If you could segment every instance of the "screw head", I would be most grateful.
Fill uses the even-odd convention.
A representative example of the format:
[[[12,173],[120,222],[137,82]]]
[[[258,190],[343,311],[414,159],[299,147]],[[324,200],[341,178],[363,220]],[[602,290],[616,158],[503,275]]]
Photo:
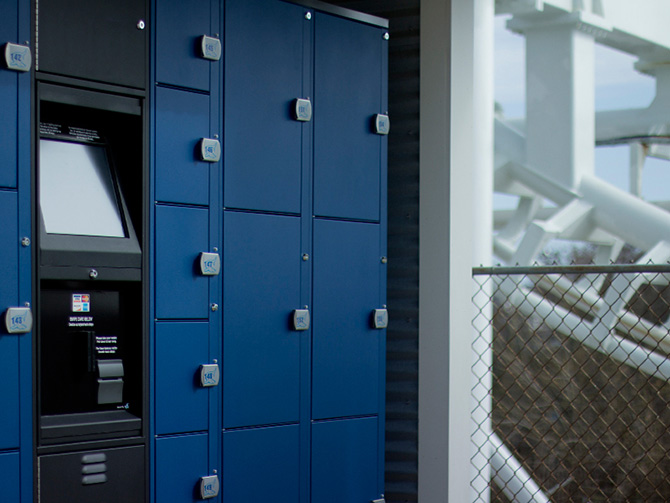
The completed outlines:
[[[309,254],[306,253],[302,255],[302,260],[304,261],[308,261],[309,259]]]
[[[214,312],[218,311],[219,307],[218,304],[214,303],[212,303],[211,306],[211,311]]]
[[[26,237],[23,237],[21,241],[21,245],[24,247],[29,247],[31,243],[31,242],[30,238]]]
[[[383,36],[384,40],[388,40],[390,39],[390,35],[387,31]]]
[[[388,262],[388,258],[384,256],[382,257],[381,258],[381,263],[386,264]]]
[[[142,30],[144,30],[146,26],[146,24],[144,20],[139,20],[137,23],[137,29]]]
[[[97,279],[98,275],[98,271],[94,269],[91,269],[89,273],[89,278],[95,280],[93,279]]]
[[[305,13],[305,19],[307,20],[311,20],[312,16],[312,13],[308,11],[308,12]]]

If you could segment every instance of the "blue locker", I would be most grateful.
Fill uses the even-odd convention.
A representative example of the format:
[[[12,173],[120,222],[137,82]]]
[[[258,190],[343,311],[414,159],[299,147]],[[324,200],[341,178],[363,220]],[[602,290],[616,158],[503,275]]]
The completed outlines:
[[[225,147],[224,207],[239,208],[291,213],[300,213],[301,177],[301,143],[303,128],[309,126],[293,119],[290,109],[294,99],[303,97],[303,64],[303,32],[305,23],[304,8],[275,0],[235,0],[226,2],[225,84],[224,97]]]
[[[209,363],[209,325],[203,322],[157,322],[156,327],[156,365],[155,417],[157,434],[183,433],[208,430],[208,406],[209,388],[200,387],[196,375],[201,364]]]
[[[209,36],[214,35],[210,32],[213,15],[210,2],[199,0],[163,1],[157,2],[156,15],[156,77],[159,82],[182,87],[208,91],[210,87],[210,73],[212,65],[211,61],[200,57],[198,47],[201,36],[205,35]]]
[[[384,340],[385,330],[372,329],[371,316],[374,309],[380,308],[380,229],[379,224],[314,219],[313,336],[313,356],[312,367],[313,377],[312,404],[313,418],[318,419],[379,413],[380,370],[379,349]]]
[[[207,319],[209,315],[209,277],[199,274],[196,266],[201,252],[209,250],[209,232],[208,209],[157,205],[155,220],[155,289],[156,317],[162,319]]]
[[[300,401],[300,341],[306,332],[293,331],[290,326],[291,312],[301,307],[300,302],[300,221],[298,217],[226,212],[224,218],[224,270],[223,406],[224,428],[298,421]]]
[[[223,432],[223,501],[227,503],[296,503],[300,501],[299,492],[299,461],[300,431],[298,425],[262,428]]]
[[[0,182],[0,187],[16,187],[17,181],[17,115],[18,111],[17,100],[17,73],[0,68],[0,118],[0,127],[2,131],[0,135]],[[0,17],[0,45],[9,42],[17,43],[18,34],[17,29],[17,5],[15,1],[3,2],[3,11]]]
[[[19,453],[4,453],[0,452],[0,501],[10,503],[15,503],[20,501],[19,482]]]
[[[380,217],[380,198],[382,137],[374,133],[372,125],[374,114],[385,113],[382,109],[383,47],[385,30],[317,12],[315,31],[314,149],[314,215],[352,219],[378,221]]]
[[[209,205],[209,174],[211,163],[199,160],[197,153],[198,144],[201,138],[209,137],[210,99],[207,95],[172,89],[157,87],[156,92],[156,152],[155,157],[156,199],[160,201],[200,205]]]
[[[15,448],[19,447],[19,341],[25,335],[7,335],[3,325],[0,329],[0,404],[0,449]],[[0,213],[3,219],[3,223],[0,227],[0,277],[2,281],[0,288],[0,314],[4,314],[5,308],[18,305],[18,240],[17,217],[17,194],[13,192],[0,190]],[[0,479],[4,478],[0,471]],[[4,316],[2,321],[4,326]]]
[[[311,503],[368,503],[380,497],[381,489],[377,487],[378,461],[377,457],[378,447],[378,423],[376,418],[360,418],[316,423],[312,425],[312,476]]]
[[[155,455],[155,476],[156,480],[155,495],[155,503],[195,503],[202,500],[196,493],[196,486],[200,478],[209,475],[208,468],[208,436],[203,434],[159,438],[156,440]]]

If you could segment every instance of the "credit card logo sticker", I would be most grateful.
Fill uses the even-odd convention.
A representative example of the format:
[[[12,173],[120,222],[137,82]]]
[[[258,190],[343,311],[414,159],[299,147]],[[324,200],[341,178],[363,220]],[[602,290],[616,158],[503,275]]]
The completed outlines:
[[[91,303],[90,302],[90,294],[73,294],[72,299],[72,312],[79,312],[86,313],[90,312]]]

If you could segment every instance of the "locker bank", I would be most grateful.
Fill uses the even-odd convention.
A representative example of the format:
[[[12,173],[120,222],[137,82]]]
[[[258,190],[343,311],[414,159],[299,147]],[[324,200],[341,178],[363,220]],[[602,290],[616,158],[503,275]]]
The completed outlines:
[[[5,0],[0,18],[0,216],[0,502],[23,503],[258,502],[383,503],[386,282],[387,46],[387,21],[316,1],[248,0]]]

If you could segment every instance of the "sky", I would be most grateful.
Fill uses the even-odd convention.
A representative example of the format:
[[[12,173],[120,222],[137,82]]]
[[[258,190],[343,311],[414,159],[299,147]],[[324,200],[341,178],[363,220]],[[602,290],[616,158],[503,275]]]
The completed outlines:
[[[651,102],[655,94],[655,80],[636,71],[633,66],[637,58],[596,43],[595,91],[596,111],[647,107]],[[520,118],[525,116],[525,40],[523,36],[515,34],[505,28],[506,16],[496,16],[495,28],[495,98],[497,103],[501,105],[505,118]],[[629,191],[629,149],[626,145],[614,147],[597,147],[595,174],[623,190]],[[643,172],[642,197],[651,201],[670,200],[670,162],[647,158]],[[494,200],[495,208],[506,208],[513,207],[515,200],[509,196],[495,195]]]

